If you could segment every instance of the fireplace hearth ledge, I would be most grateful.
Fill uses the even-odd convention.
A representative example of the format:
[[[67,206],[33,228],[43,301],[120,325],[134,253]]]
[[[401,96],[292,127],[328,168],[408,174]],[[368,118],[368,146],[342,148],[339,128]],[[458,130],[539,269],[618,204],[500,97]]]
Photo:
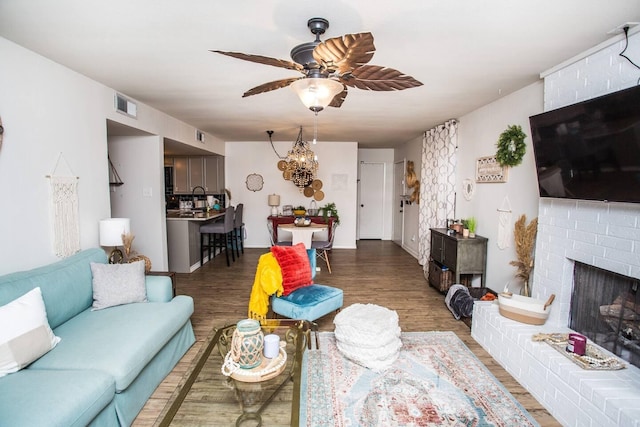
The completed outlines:
[[[533,342],[531,338],[534,334],[557,332],[563,333],[574,332],[570,329],[549,325],[536,326],[524,324],[505,318],[499,314],[497,302],[476,302],[474,306],[471,336],[526,389],[564,426],[627,426],[640,427],[640,369],[627,363],[627,369],[615,371],[597,371],[583,370],[544,342]]]

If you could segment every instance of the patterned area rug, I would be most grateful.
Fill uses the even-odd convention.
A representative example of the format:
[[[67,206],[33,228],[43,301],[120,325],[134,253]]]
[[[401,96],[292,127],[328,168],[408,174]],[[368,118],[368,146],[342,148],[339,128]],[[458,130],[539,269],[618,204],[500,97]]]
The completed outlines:
[[[320,336],[320,349],[305,352],[302,369],[300,426],[333,426],[502,426],[538,426],[538,424],[453,332],[413,332],[401,333],[403,346],[396,362],[384,372],[376,373],[343,357],[336,346],[334,333],[324,331]]]

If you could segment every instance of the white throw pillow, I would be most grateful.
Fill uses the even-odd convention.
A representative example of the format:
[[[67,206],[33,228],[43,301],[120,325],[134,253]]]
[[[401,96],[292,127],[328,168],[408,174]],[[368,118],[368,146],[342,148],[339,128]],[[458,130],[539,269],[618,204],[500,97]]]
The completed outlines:
[[[123,264],[112,264],[90,263],[93,277],[92,281],[93,287],[93,310],[97,310],[119,305],[147,301],[145,279],[145,262],[141,260],[133,263]]]
[[[55,336],[49,325],[45,307],[40,288],[37,287],[26,294],[0,308],[0,377],[18,371],[33,362],[52,349],[60,342],[60,338]]]

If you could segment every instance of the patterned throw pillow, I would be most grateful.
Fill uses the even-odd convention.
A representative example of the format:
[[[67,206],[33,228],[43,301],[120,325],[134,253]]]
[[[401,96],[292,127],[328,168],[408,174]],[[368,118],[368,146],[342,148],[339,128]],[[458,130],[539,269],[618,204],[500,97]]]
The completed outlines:
[[[303,243],[299,243],[290,247],[284,246],[272,246],[271,251],[278,263],[282,271],[283,287],[283,296],[288,295],[297,289],[313,284],[311,269],[307,252]]]
[[[54,334],[49,325],[40,287],[37,287],[15,300],[5,305],[0,307],[0,377],[18,371],[39,358],[55,347],[62,340]]]
[[[97,310],[119,305],[147,301],[145,279],[145,262],[141,260],[133,263],[123,264],[112,264],[90,263],[93,277],[92,281],[93,287],[93,302],[92,309]]]

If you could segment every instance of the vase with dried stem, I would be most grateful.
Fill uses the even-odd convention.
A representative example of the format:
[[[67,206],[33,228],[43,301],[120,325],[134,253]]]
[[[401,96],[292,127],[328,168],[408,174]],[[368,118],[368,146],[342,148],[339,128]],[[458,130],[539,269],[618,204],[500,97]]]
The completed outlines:
[[[521,293],[526,296],[531,296],[531,290],[529,284],[531,272],[534,264],[533,256],[537,231],[537,218],[534,218],[528,225],[526,215],[522,214],[514,225],[514,236],[517,261],[510,261],[510,265],[517,267],[517,271],[515,276],[523,281],[524,285]]]

